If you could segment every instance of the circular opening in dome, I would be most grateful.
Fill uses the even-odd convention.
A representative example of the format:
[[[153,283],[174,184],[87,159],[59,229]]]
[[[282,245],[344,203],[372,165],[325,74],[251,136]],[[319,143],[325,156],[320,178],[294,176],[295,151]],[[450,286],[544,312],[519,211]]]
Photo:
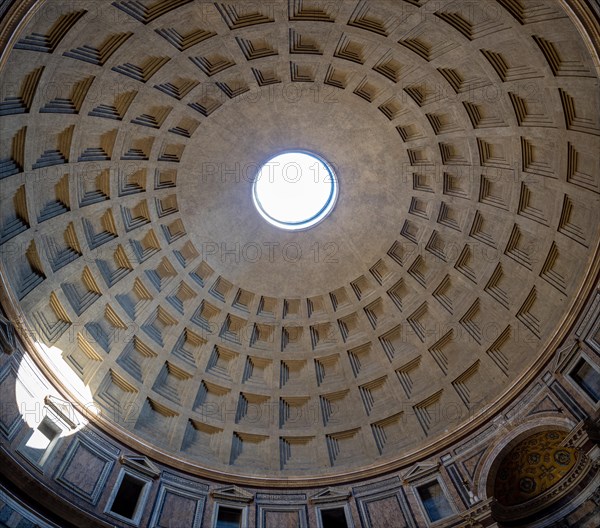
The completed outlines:
[[[320,157],[307,151],[290,151],[275,156],[266,161],[259,169],[253,185],[253,201],[261,216],[274,226],[287,230],[301,230],[314,226],[328,216],[335,204],[338,193],[338,182],[332,167]]]

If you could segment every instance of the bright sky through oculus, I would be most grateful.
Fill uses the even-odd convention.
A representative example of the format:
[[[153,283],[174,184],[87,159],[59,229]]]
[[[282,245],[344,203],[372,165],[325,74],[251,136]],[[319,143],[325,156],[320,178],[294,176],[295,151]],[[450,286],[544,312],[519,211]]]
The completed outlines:
[[[294,151],[280,154],[268,160],[259,170],[253,186],[253,200],[259,212],[268,222],[282,229],[293,230],[305,229],[318,223],[329,214],[335,204],[337,196],[337,180],[330,166],[317,156],[307,152]]]

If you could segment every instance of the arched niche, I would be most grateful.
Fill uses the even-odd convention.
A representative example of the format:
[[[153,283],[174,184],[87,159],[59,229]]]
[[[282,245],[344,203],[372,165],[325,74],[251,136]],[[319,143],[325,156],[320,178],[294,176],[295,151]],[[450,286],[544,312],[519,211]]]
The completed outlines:
[[[507,453],[503,457],[493,480],[493,495],[498,503],[506,508],[520,505],[541,496],[555,486],[571,472],[576,465],[580,454],[576,449],[563,445],[568,432],[555,429],[534,433],[522,440]]]
[[[553,424],[540,425],[515,431],[501,446],[497,446],[492,450],[493,456],[488,457],[480,484],[485,487],[485,496],[493,498],[492,513],[493,518],[504,526],[546,526],[542,522],[549,522],[560,510],[563,514],[574,508],[589,486],[593,475],[593,462],[586,453],[578,449],[569,441],[571,428],[555,420]]]

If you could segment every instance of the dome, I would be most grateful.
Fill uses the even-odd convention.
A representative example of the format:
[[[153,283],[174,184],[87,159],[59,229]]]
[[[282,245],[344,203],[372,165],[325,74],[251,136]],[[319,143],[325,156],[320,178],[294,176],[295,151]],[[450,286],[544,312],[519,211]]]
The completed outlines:
[[[598,54],[566,2],[484,1],[371,0],[242,2],[168,1],[85,1],[74,3],[24,2],[25,18],[1,57],[0,166],[2,304],[35,361],[65,400],[75,403],[91,424],[143,454],[189,474],[240,484],[292,487],[347,483],[408,467],[474,432],[510,404],[541,371],[571,328],[598,277],[600,109]],[[324,199],[298,221],[271,217],[255,187],[262,165],[289,152],[310,154],[328,173]],[[302,196],[292,182],[291,202],[303,202]]]

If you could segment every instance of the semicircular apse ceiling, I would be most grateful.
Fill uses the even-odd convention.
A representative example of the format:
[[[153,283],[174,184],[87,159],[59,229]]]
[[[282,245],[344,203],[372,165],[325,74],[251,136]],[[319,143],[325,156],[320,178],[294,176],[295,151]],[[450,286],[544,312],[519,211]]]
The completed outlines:
[[[539,370],[580,307],[597,271],[600,170],[600,97],[593,51],[562,1],[280,0],[270,2],[165,0],[49,2],[35,2],[1,62],[0,183],[3,302],[35,357],[67,398],[78,402],[105,430],[155,458],[191,472],[233,480],[287,485],[348,480],[406,465],[477,428],[514,397]],[[304,232],[285,231],[266,223],[252,203],[252,184],[262,162],[288,150],[309,150],[331,163],[339,182],[337,202],[328,218]]]

